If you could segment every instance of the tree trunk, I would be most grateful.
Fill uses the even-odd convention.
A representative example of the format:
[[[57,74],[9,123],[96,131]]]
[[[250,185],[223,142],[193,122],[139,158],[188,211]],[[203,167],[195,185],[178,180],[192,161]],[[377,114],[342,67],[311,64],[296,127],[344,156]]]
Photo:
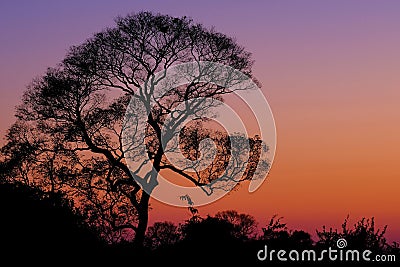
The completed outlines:
[[[138,220],[139,220],[137,228],[135,235],[134,244],[136,248],[143,248],[144,244],[145,234],[147,229],[148,223],[148,216],[150,195],[143,190],[142,189],[142,193],[139,205],[138,214]],[[160,168],[161,160],[164,152],[162,146],[159,147],[153,161],[153,168],[150,179],[149,185],[151,188],[150,192],[158,184],[157,179]],[[148,123],[151,125],[156,125],[155,130],[158,132],[157,136],[161,144],[161,134],[159,129],[156,123]]]
[[[142,248],[144,244],[145,234],[147,229],[148,221],[148,209],[149,205],[150,195],[143,191],[142,190],[142,194],[138,211],[138,222],[137,229],[135,233],[135,235],[134,244],[136,248]]]

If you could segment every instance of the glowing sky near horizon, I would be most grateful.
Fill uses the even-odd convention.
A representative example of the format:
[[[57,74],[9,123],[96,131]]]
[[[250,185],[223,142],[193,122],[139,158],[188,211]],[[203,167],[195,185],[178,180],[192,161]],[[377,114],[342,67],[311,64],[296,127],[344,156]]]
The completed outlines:
[[[80,44],[94,33],[112,25],[116,16],[144,10],[179,16],[190,16],[195,21],[232,36],[252,54],[255,61],[254,72],[273,111],[277,128],[277,151],[270,175],[258,191],[249,195],[246,186],[215,203],[199,208],[201,216],[221,210],[233,209],[254,215],[261,225],[275,213],[284,216],[289,228],[308,230],[313,233],[324,225],[338,227],[348,213],[352,221],[361,218],[375,216],[378,225],[389,224],[388,232],[392,240],[400,241],[400,161],[400,1],[264,1],[247,1],[236,3],[225,1],[197,1],[189,3],[185,1],[65,1],[61,3],[53,1],[6,1],[0,2],[0,89],[0,135],[4,136],[13,121],[14,107],[19,103],[24,90],[30,81],[61,61],[70,46]],[[153,200],[150,222],[161,220],[178,221],[186,219],[190,216],[186,209],[169,207]]]

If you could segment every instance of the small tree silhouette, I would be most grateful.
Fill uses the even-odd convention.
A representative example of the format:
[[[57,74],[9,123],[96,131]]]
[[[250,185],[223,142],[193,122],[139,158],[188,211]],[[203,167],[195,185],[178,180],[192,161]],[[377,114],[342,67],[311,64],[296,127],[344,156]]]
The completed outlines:
[[[336,241],[341,238],[346,239],[347,243],[350,248],[364,249],[368,249],[375,252],[384,252],[388,244],[387,244],[386,240],[385,235],[387,229],[387,225],[384,226],[383,229],[375,229],[375,221],[374,217],[370,218],[371,219],[363,218],[356,222],[353,226],[353,228],[349,228],[348,224],[349,220],[349,216],[347,216],[343,223],[341,227],[341,231],[331,229],[330,227],[329,232],[324,225],[321,231],[318,230],[316,231],[319,239],[316,245],[327,247],[329,246],[334,247],[336,246]]]
[[[288,232],[287,231],[286,223],[282,223],[281,221],[284,217],[277,217],[278,215],[274,214],[276,215],[273,215],[266,227],[262,228],[263,236],[262,234],[261,239],[266,240],[275,239],[279,238],[279,236],[283,235]]]
[[[257,223],[254,217],[250,215],[242,213],[239,214],[236,210],[228,210],[226,211],[219,212],[214,216],[217,218],[231,223],[234,227],[233,234],[234,237],[241,240],[249,240],[256,237],[257,233]]]
[[[181,238],[181,234],[178,227],[174,223],[165,221],[167,222],[157,222],[148,228],[146,235],[145,244],[147,248],[154,249],[162,247],[171,246],[178,242]]]
[[[312,239],[310,234],[302,230],[289,230],[286,225],[286,223],[282,223],[283,217],[278,217],[277,215],[273,215],[269,222],[266,226],[262,228],[262,234],[259,239],[275,247],[288,248],[295,248],[300,249],[309,248],[313,246],[314,242]]]

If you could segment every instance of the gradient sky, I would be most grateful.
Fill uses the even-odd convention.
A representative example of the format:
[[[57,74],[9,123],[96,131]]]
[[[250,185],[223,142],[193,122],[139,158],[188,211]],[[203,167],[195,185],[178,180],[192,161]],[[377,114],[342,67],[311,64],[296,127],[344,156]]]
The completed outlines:
[[[33,78],[43,74],[47,67],[55,66],[63,58],[69,46],[79,44],[94,33],[112,24],[116,16],[146,10],[178,16],[186,16],[231,36],[253,53],[255,61],[254,72],[263,85],[263,90],[273,111],[277,128],[277,152],[269,177],[258,191],[249,195],[245,186],[216,203],[200,208],[200,215],[214,214],[218,210],[234,209],[254,215],[262,226],[274,214],[282,215],[291,229],[305,229],[312,233],[323,225],[338,227],[348,213],[352,222],[363,217],[375,216],[378,225],[388,224],[390,239],[400,241],[400,155],[400,1],[280,1],[244,1],[240,3],[205,1],[96,1],[10,1],[0,1],[0,90],[0,135],[4,136],[6,130],[13,121],[14,108],[19,102],[25,88]],[[186,209],[169,207],[153,200],[150,222],[161,220],[185,220],[190,215]]]

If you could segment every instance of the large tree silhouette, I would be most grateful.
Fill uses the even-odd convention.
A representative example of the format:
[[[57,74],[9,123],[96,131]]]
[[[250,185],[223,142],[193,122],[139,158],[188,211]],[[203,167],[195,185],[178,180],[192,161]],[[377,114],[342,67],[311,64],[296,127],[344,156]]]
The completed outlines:
[[[167,170],[198,186],[212,183],[229,167],[227,163],[231,156],[241,154],[230,146],[231,138],[224,131],[204,129],[209,121],[202,118],[204,106],[213,106],[223,100],[223,96],[232,93],[232,89],[203,81],[198,75],[186,84],[173,88],[156,99],[155,105],[151,105],[154,95],[154,86],[164,79],[162,75],[157,78],[156,73],[181,63],[209,61],[227,65],[251,77],[252,60],[250,54],[232,38],[196,23],[186,17],[178,18],[145,12],[116,19],[116,27],[106,29],[94,35],[81,45],[72,47],[63,61],[55,68],[48,69],[45,75],[34,80],[23,96],[23,102],[17,109],[17,121],[10,129],[7,135],[7,143],[2,149],[4,174],[9,179],[19,180],[51,192],[63,191],[88,215],[88,222],[101,230],[104,238],[111,242],[134,237],[135,243],[140,247],[143,243],[148,222],[150,192],[157,184],[157,178],[160,171]],[[161,144],[166,137],[162,130],[167,116],[180,104],[184,104],[186,111],[176,114],[169,126],[174,132],[188,117],[187,110],[192,114],[199,113],[196,122],[186,125],[180,134],[182,152],[189,159],[198,159],[200,139],[211,138],[216,144],[218,150],[212,165],[205,169],[197,171],[193,165],[192,171],[181,170],[170,163]],[[146,153],[154,168],[144,178],[128,167],[123,144],[124,116],[129,104],[133,110],[130,119],[135,122],[135,116],[146,116],[146,126],[137,124],[136,130],[145,127],[144,136],[136,132],[129,132],[133,137],[146,144]],[[244,175],[234,181],[250,179],[258,163],[262,141],[256,137],[249,139],[243,136],[236,136],[236,140],[249,142],[250,149],[248,158],[235,168],[242,170]],[[189,102],[194,99],[210,99],[202,102]],[[237,77],[232,77],[229,84],[234,84]],[[143,186],[149,186],[150,190],[143,191]],[[190,195],[185,198],[190,205]],[[144,179],[146,183],[138,183]]]

